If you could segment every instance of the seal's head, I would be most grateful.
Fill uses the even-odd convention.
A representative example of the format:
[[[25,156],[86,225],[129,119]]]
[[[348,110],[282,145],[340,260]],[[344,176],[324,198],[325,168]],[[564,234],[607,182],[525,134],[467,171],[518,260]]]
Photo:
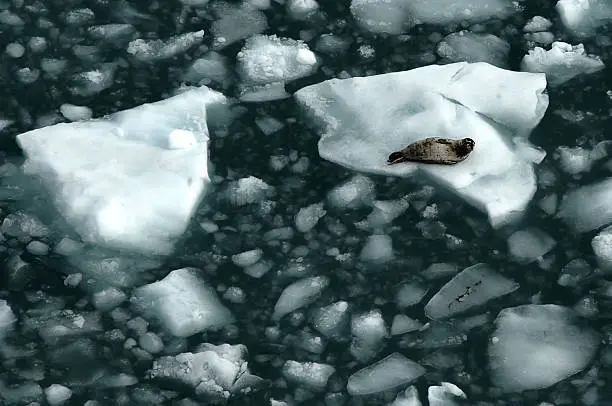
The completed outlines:
[[[471,153],[475,147],[475,143],[473,139],[469,138],[464,138],[458,142],[456,149],[456,151],[458,155],[465,156]]]

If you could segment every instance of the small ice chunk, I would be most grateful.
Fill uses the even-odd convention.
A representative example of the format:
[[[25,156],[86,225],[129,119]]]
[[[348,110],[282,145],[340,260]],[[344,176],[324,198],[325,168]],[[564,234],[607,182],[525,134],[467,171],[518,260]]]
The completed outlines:
[[[563,171],[571,175],[576,175],[583,172],[587,172],[590,170],[593,163],[590,156],[590,152],[581,147],[569,147],[561,146],[557,148],[559,156],[560,165]]]
[[[131,301],[137,310],[141,312],[148,318],[156,319],[173,335],[179,337],[187,337],[197,333],[212,329],[216,329],[234,322],[234,318],[230,311],[220,302],[214,289],[207,285],[198,275],[198,270],[191,268],[183,268],[171,272],[162,280],[137,288],[133,293]]]
[[[547,31],[545,32],[525,33],[524,38],[529,42],[535,43],[533,45],[529,44],[531,48],[537,44],[544,45],[551,45],[555,41],[555,37],[553,33]]]
[[[403,214],[409,208],[409,203],[407,199],[397,199],[399,200],[378,201],[374,201],[372,205],[372,212],[367,217],[367,222],[370,228],[376,229],[384,226],[392,222],[396,218]]]
[[[6,236],[15,237],[22,240],[26,240],[33,237],[36,238],[42,238],[48,236],[50,232],[49,228],[40,221],[39,219],[32,215],[19,211],[15,213],[12,213],[5,217],[0,228],[0,233]]]
[[[400,285],[396,292],[394,297],[396,305],[400,309],[404,309],[417,304],[426,296],[428,292],[428,288],[422,284],[418,282],[405,282]]]
[[[254,120],[258,128],[266,135],[270,135],[280,130],[284,127],[284,123],[277,119],[273,117],[269,116],[265,116],[263,117],[259,117]]]
[[[320,297],[322,293],[328,286],[330,282],[329,278],[324,276],[317,276],[300,279],[285,287],[275,305],[272,317],[273,321],[278,321],[288,314],[300,308],[308,306],[316,301]]]
[[[269,185],[259,178],[252,176],[240,179],[236,182],[233,182],[229,187],[227,191],[227,196],[231,203],[237,206],[243,206],[265,200],[268,194],[272,189]]]
[[[273,261],[265,260],[261,260],[256,263],[252,265],[245,267],[244,269],[244,273],[254,278],[260,278],[272,269],[274,265]]]
[[[447,35],[437,46],[436,50],[437,54],[447,62],[458,62],[462,61],[471,62],[486,62],[499,67],[506,67],[511,44],[504,40],[491,34],[484,34],[474,33],[467,31],[461,31]]]
[[[291,360],[287,360],[283,366],[282,371],[283,376],[289,381],[315,391],[324,391],[330,376],[335,373],[335,368],[331,365],[312,362],[299,362]]]
[[[246,2],[239,4],[234,4],[223,1],[213,2],[213,10],[216,15],[216,19],[212,22],[211,31],[214,37],[213,44],[213,48],[218,50],[223,48],[238,41],[251,37],[264,31],[268,28],[268,24],[265,14],[260,10]]]
[[[84,106],[80,106],[64,103],[59,108],[61,113],[64,117],[70,121],[77,121],[88,120],[92,118],[93,113],[91,108]]]
[[[291,18],[295,20],[306,20],[311,16],[318,10],[319,6],[316,0],[289,0],[287,4],[287,10]]]
[[[534,16],[533,18],[529,19],[523,28],[523,32],[541,32],[549,30],[553,25],[551,21],[541,16]]]
[[[598,266],[602,271],[607,272],[612,271],[612,227],[607,227],[594,237],[591,242],[591,245],[597,261]]]
[[[467,397],[465,393],[458,387],[452,383],[442,382],[440,386],[430,386],[428,389],[428,401],[430,406],[459,406],[465,404]]]
[[[391,336],[399,335],[418,330],[423,327],[423,324],[419,321],[402,314],[398,314],[394,316],[391,328]]]
[[[184,53],[192,47],[201,43],[204,37],[204,30],[185,33],[163,40],[159,39],[151,40],[137,39],[132,41],[128,44],[127,53],[133,56],[140,61],[145,62],[155,62],[172,58]]]
[[[347,181],[331,190],[328,194],[327,199],[328,203],[334,208],[349,209],[354,209],[366,206],[371,205],[375,198],[376,191],[374,182],[369,177],[362,175],[355,175]]]
[[[210,51],[202,57],[195,60],[185,72],[183,79],[187,82],[193,82],[197,84],[208,84],[208,82],[214,82],[222,85],[223,89],[229,87],[232,82],[231,73],[227,58],[216,52]]]
[[[90,36],[95,39],[114,44],[119,45],[127,44],[131,40],[136,33],[136,29],[132,24],[110,23],[112,24],[97,25],[89,27],[87,31]]]
[[[49,251],[49,246],[46,244],[42,242],[38,241],[32,241],[26,246],[26,250],[32,254],[38,256],[42,256],[46,255]]]
[[[99,65],[97,69],[76,74],[72,76],[69,91],[74,95],[87,97],[95,95],[109,88],[115,83],[114,78],[117,67],[117,63],[104,63]]]
[[[514,232],[508,239],[508,250],[511,258],[515,261],[522,264],[527,264],[536,261],[552,250],[556,244],[555,240],[542,230],[533,227]]]
[[[83,249],[83,244],[79,242],[73,240],[67,237],[63,237],[54,248],[54,250],[57,254],[65,256],[70,256]]]
[[[87,25],[93,22],[95,18],[95,14],[91,9],[87,8],[82,8],[80,9],[72,9],[66,13],[64,18],[65,22],[69,25],[78,26]]]
[[[15,42],[11,43],[10,43],[6,46],[5,51],[11,58],[13,58],[17,59],[22,57],[25,53],[25,48],[21,44]]]
[[[312,324],[315,329],[324,336],[328,338],[338,340],[343,338],[347,335],[350,318],[349,309],[349,304],[345,301],[339,301],[326,306],[322,307],[313,311],[311,319]]]
[[[396,352],[356,372],[348,378],[347,390],[350,395],[357,396],[373,394],[382,392],[411,383],[423,375],[426,371],[424,367]]]
[[[612,223],[612,177],[599,182],[577,188],[566,193],[562,199],[557,216],[577,232],[588,232]]]
[[[494,271],[491,267],[483,263],[479,263],[465,269],[457,275],[440,289],[430,300],[425,307],[425,314],[432,319],[443,319],[466,311],[482,305],[489,301],[503,296],[513,292],[519,288],[519,284]]]
[[[269,36],[257,35],[248,39],[242,49],[237,56],[237,70],[245,86],[285,83],[313,74],[318,67],[317,58],[304,42],[286,38],[281,38],[274,35]]]
[[[496,329],[492,334],[488,347],[489,369],[492,382],[505,393],[547,388],[583,370],[590,363],[600,344],[600,335],[585,324],[575,312],[565,307],[551,304],[547,305],[524,305],[502,310],[495,321]]]
[[[540,47],[537,47],[529,52],[523,59],[521,63],[521,70],[527,72],[541,72],[546,74],[547,79],[549,86],[558,86],[566,82],[579,75],[588,74],[600,71],[606,67],[599,57],[586,54],[582,43],[574,46],[564,42],[553,42],[551,49],[547,51]]]
[[[414,386],[410,386],[404,392],[399,392],[393,402],[389,403],[388,406],[423,406],[419,398],[418,389]]]
[[[95,293],[92,298],[92,303],[96,309],[104,312],[109,311],[117,307],[127,299],[127,295],[122,291],[112,286],[105,289]]]
[[[68,388],[62,385],[57,384],[53,384],[45,389],[45,395],[48,403],[52,406],[58,405],[62,405],[72,397],[72,391]]]
[[[233,263],[238,266],[243,268],[251,266],[258,262],[262,258],[263,252],[260,248],[252,250],[246,251],[241,253],[233,255],[231,258]]]
[[[604,25],[612,21],[612,4],[607,0],[559,0],[556,5],[556,9],[565,27],[574,35],[581,37],[585,37],[593,35],[599,27]]]
[[[390,261],[394,257],[391,237],[388,235],[378,234],[369,236],[360,253],[360,259],[365,262],[371,263],[382,264]]]
[[[351,331],[352,339],[350,347],[350,353],[356,359],[361,362],[367,362],[376,356],[383,348],[385,339],[388,337],[387,328],[381,312],[377,308],[368,312],[358,314],[353,316],[351,320]]]
[[[321,218],[325,216],[327,212],[324,208],[324,205],[321,201],[320,203],[316,203],[300,209],[295,217],[295,221],[296,229],[300,232],[305,233],[313,229],[317,224]]]
[[[0,340],[2,340],[6,335],[13,327],[13,325],[17,320],[11,308],[6,300],[0,298]]]
[[[318,146],[321,157],[355,171],[388,176],[404,177],[425,175],[458,195],[488,215],[492,225],[497,228],[515,220],[525,211],[537,188],[533,164],[516,151],[511,142],[514,137],[526,137],[539,122],[548,106],[545,75],[505,70],[486,63],[472,63],[461,62],[445,65],[431,65],[406,71],[372,76],[330,80],[302,88],[294,94],[298,104],[312,121],[321,136]],[[414,163],[391,165],[386,164],[388,154],[424,137],[473,138],[477,147],[462,164],[457,166],[429,165]],[[492,85],[483,90],[481,84],[485,80]],[[405,90],[398,93],[398,87]]]
[[[160,337],[153,333],[147,332],[139,337],[139,343],[140,347],[151,354],[156,354],[162,351],[164,347],[163,342]]]

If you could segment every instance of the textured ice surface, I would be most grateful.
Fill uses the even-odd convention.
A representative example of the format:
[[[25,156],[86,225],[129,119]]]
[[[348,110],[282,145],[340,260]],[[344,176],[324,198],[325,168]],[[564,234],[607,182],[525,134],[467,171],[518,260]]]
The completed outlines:
[[[392,353],[392,354],[375,363],[360,370],[351,375],[348,380],[347,387],[349,394],[354,395],[364,395],[382,392],[403,385],[407,384],[417,379],[425,373],[425,368],[419,364],[409,359],[398,353]]]
[[[523,305],[502,310],[495,321],[496,329],[490,338],[488,351],[490,376],[494,384],[504,392],[517,392],[548,387],[584,369],[589,363],[598,349],[600,340],[599,334],[584,324],[573,310],[557,305]]]
[[[469,0],[415,0],[411,1],[399,0],[352,0],[350,9],[353,16],[361,27],[375,33],[400,34],[406,32],[416,24],[433,24],[440,25],[464,22],[475,22],[493,18],[506,18],[519,10],[518,3],[510,0],[484,0],[476,2]]]
[[[161,280],[135,289],[132,296],[131,301],[135,308],[148,318],[156,320],[173,335],[179,337],[187,337],[211,329],[216,329],[232,323],[234,319],[232,314],[219,300],[214,289],[206,284],[197,274],[202,271],[191,268],[183,268],[171,272]]]
[[[425,312],[428,317],[432,319],[437,319],[446,318],[484,304],[491,300],[504,296],[518,289],[520,285],[496,272],[487,265],[482,263],[468,267],[458,274],[450,281],[441,288],[430,300],[425,307]]]
[[[546,85],[545,75],[504,70],[485,63],[455,63],[446,65],[433,65],[402,72],[347,79],[334,79],[304,88],[295,93],[297,101],[311,117],[320,130],[319,153],[323,158],[357,171],[404,177],[421,172],[486,213],[494,226],[504,225],[525,210],[536,189],[535,176],[531,162],[532,154],[525,154],[524,144],[515,150],[513,137],[526,137],[541,119],[548,105],[548,97],[544,92]],[[427,165],[413,163],[389,166],[386,162],[388,155],[414,141],[431,136],[454,138],[470,137],[476,141],[476,148],[465,161],[455,166]],[[487,87],[480,86],[484,80],[488,83]]]
[[[564,195],[557,216],[577,232],[588,232],[612,223],[612,177],[608,179],[572,190]]]
[[[282,292],[274,307],[274,312],[272,318],[277,321],[286,315],[298,309],[309,305],[318,299],[325,288],[327,288],[330,282],[328,277],[323,276],[315,276],[301,279],[287,286]]]
[[[612,227],[607,227],[598,234],[592,239],[591,244],[593,251],[596,257],[597,263],[601,270],[607,272],[612,271]]]
[[[23,170],[40,178],[53,197],[58,210],[84,241],[108,247],[157,254],[167,254],[172,250],[175,240],[182,235],[193,213],[209,184],[207,108],[223,105],[226,101],[223,95],[203,87],[184,92],[168,99],[118,112],[106,118],[50,126],[18,135],[17,140],[27,158]]]
[[[550,86],[558,86],[566,82],[579,75],[593,73],[601,70],[606,67],[599,57],[586,54],[583,44],[573,45],[562,42],[553,42],[551,49],[547,51],[540,47],[530,50],[521,63],[521,70],[528,72],[541,72],[546,74],[547,81]]]
[[[443,38],[441,42],[437,45],[436,51],[438,55],[442,57],[444,61],[451,62],[486,62],[499,67],[506,67],[508,55],[510,50],[510,44],[504,40],[491,34],[484,34],[474,33],[467,31],[461,31],[459,32],[450,34]]]

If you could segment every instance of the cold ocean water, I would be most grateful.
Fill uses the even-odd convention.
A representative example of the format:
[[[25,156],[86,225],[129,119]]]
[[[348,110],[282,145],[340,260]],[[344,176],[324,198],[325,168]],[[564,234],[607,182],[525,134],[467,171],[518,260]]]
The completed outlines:
[[[0,261],[0,405],[258,405],[393,406],[612,405],[612,4],[607,0],[241,0],[197,0],[138,2],[127,0],[0,0]],[[386,165],[388,154],[430,136],[474,139],[477,147],[464,162],[451,167],[415,164]]]

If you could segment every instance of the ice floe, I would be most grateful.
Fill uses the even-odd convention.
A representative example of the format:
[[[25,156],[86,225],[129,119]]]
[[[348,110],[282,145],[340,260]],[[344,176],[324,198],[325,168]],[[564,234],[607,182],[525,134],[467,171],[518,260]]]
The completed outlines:
[[[207,106],[213,109],[226,103],[225,96],[203,87],[186,91],[168,99],[118,112],[104,118],[50,126],[18,135],[17,141],[27,157],[24,167],[25,172],[40,178],[50,193],[59,211],[84,241],[107,247],[156,254],[167,254],[172,250],[176,239],[182,235],[209,182],[208,167],[208,143]]]
[[[498,68],[486,63],[468,63],[463,62],[444,65],[432,65],[401,72],[346,79],[334,79],[300,89],[294,96],[320,131],[319,154],[325,159],[360,172],[403,177],[425,175],[439,184],[448,188],[487,214],[493,226],[501,226],[513,220],[525,210],[536,190],[536,182],[531,160],[533,155],[524,153],[525,146],[515,149],[512,140],[517,137],[527,137],[543,116],[548,106],[548,97],[544,92],[547,83],[544,74],[514,72]],[[464,162],[455,166],[436,166],[411,163],[391,166],[386,163],[389,154],[416,140],[432,136],[454,138],[470,137],[476,141],[476,148]],[[483,88],[480,84],[485,81],[491,85]]]
[[[524,305],[502,310],[496,320],[496,329],[491,336],[488,350],[489,366],[492,382],[504,392],[518,392],[549,387],[566,378],[583,370],[589,363],[595,354],[600,344],[600,335],[585,324],[575,312],[565,307],[556,305]]]

